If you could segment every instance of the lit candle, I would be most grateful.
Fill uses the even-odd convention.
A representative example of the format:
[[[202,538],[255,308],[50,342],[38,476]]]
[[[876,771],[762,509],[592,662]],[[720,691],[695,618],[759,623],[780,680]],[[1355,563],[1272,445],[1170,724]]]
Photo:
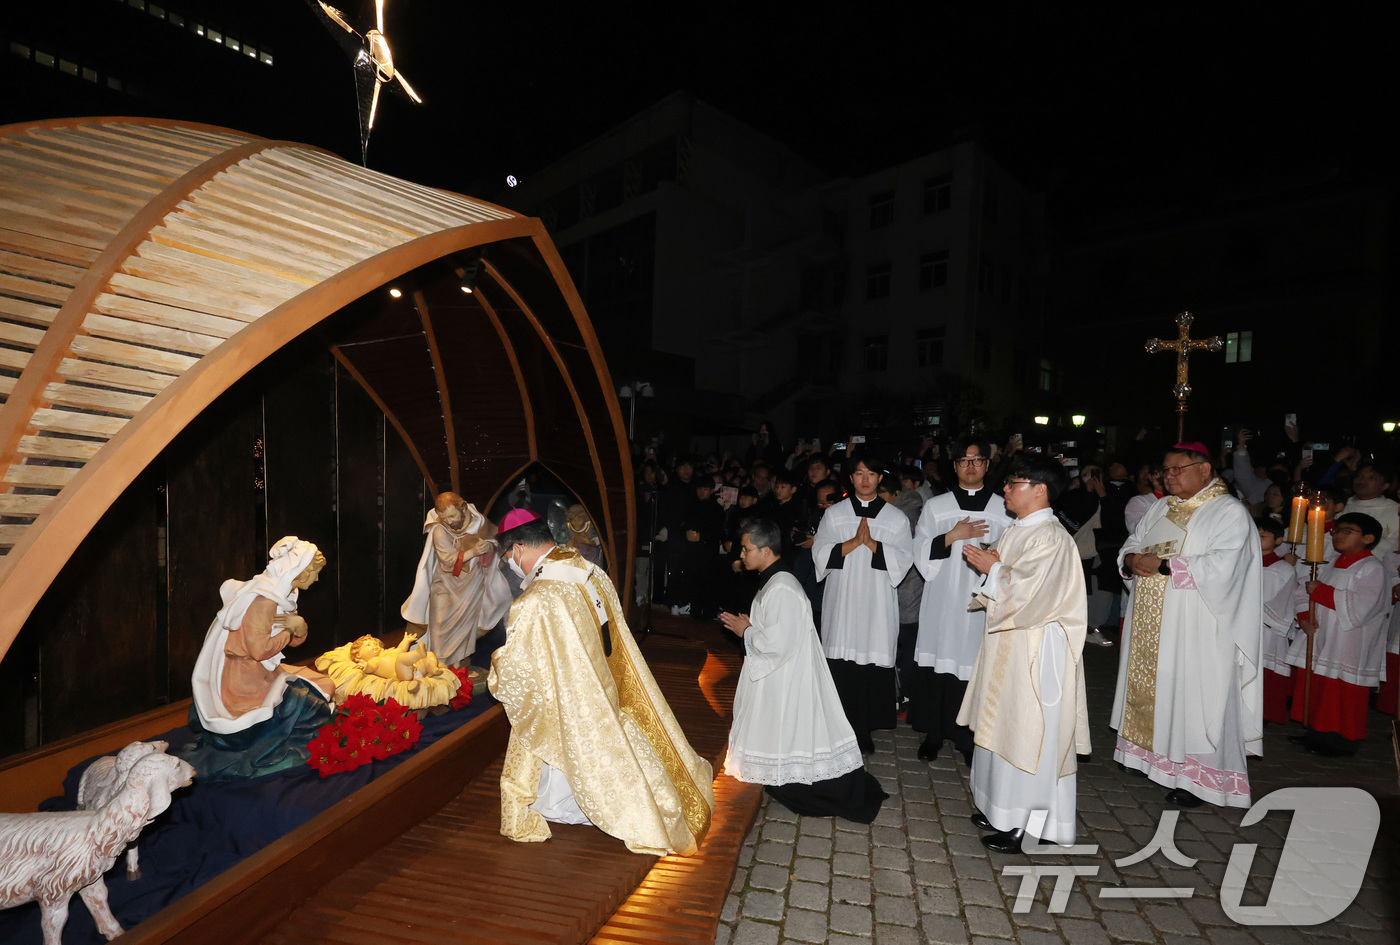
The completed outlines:
[[[1309,501],[1301,494],[1293,498],[1289,525],[1287,535],[1287,542],[1294,544],[1304,543],[1306,531],[1306,519]]]
[[[1321,562],[1325,560],[1324,542],[1325,538],[1325,522],[1326,512],[1321,508],[1313,508],[1308,511],[1308,517],[1306,543],[1306,562]]]

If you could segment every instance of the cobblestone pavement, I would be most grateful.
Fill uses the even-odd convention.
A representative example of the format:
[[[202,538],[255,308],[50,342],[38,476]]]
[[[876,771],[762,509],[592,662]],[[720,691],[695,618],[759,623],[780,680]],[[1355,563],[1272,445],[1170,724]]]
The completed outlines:
[[[1163,788],[1122,771],[1112,760],[1113,733],[1107,726],[1119,651],[1091,648],[1085,657],[1094,758],[1078,770],[1079,844],[1097,844],[1097,853],[1074,856],[997,855],[985,851],[972,824],[967,769],[949,745],[934,764],[916,758],[920,736],[906,725],[875,735],[877,750],[866,762],[891,796],[872,826],[832,819],[800,817],[767,797],[743,849],[716,936],[716,945],[769,945],[800,943],[1021,943],[1027,945],[1208,942],[1212,945],[1297,945],[1309,939],[1382,945],[1400,941],[1400,800],[1388,718],[1372,712],[1366,745],[1355,759],[1331,760],[1308,754],[1286,741],[1297,726],[1267,728],[1264,757],[1250,760],[1253,800],[1285,786],[1353,786],[1365,788],[1381,803],[1382,822],[1362,888],[1352,905],[1330,922],[1306,928],[1243,926],[1224,915],[1218,890],[1235,843],[1259,844],[1242,905],[1263,905],[1292,815],[1289,811],[1272,812],[1247,829],[1240,825],[1246,811],[1205,806],[1180,813],[1175,835],[1179,852],[1198,860],[1190,869],[1175,865],[1162,853],[1121,868],[1114,863],[1147,846],[1167,805]],[[1053,879],[1041,878],[1029,911],[1012,911],[1022,879],[1002,869],[1032,864],[1098,867],[1097,875],[1076,877],[1061,911],[1048,907]],[[1104,898],[1102,890],[1115,887],[1193,887],[1191,898]]]

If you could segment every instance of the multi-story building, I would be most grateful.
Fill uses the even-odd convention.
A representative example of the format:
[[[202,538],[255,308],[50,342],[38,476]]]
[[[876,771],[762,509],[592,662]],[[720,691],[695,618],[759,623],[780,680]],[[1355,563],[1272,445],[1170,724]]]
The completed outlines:
[[[901,436],[916,427],[1000,422],[1026,405],[1040,379],[1042,205],[972,140],[857,179],[831,178],[779,143],[685,93],[677,93],[549,166],[496,200],[544,219],[582,294],[619,385],[648,380],[658,396],[638,408],[638,431],[699,439],[771,416],[785,437],[840,436],[862,430]]]
[[[1082,230],[1056,247],[1051,311],[1060,327],[1053,342],[1062,360],[1079,359],[1079,369],[1066,373],[1061,412],[1087,414],[1091,424],[1132,437],[1140,427],[1161,427],[1160,441],[1176,438],[1174,355],[1143,352],[1147,337],[1177,338],[1173,316],[1182,309],[1193,312],[1192,337],[1221,336],[1226,345],[1220,353],[1195,352],[1191,357],[1186,437],[1219,449],[1241,426],[1263,433],[1255,451],[1272,452],[1283,445],[1283,420],[1297,414],[1304,442],[1327,442],[1334,451],[1341,437],[1382,452],[1382,422],[1398,421],[1391,365],[1400,335],[1400,325],[1391,313],[1387,275],[1393,265],[1394,190],[1388,185],[1333,179],[1292,177],[1204,191],[1196,204],[1156,209],[1141,207]]]

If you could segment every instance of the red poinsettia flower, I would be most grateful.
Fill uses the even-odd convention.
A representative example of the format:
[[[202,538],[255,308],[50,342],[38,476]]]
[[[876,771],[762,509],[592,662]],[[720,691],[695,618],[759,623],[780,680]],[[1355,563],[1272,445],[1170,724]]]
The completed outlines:
[[[389,698],[379,709],[382,719],[396,719],[404,716],[406,711],[405,707],[392,698]]]
[[[372,697],[362,692],[348,696],[340,708],[345,712],[351,714],[376,710],[379,706]]]
[[[459,710],[472,702],[473,689],[472,684],[469,679],[467,669],[463,667],[452,667],[452,671],[459,679],[460,687],[457,693],[449,703],[449,707],[453,710]]]
[[[321,777],[325,777],[339,769],[338,755],[341,749],[340,742],[327,731],[327,725],[308,746],[310,756],[307,763],[318,770]]]

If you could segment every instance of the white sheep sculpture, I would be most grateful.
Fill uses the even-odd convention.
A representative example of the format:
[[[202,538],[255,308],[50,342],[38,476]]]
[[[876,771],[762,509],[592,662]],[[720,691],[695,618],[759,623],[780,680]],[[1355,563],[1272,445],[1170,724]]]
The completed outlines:
[[[167,751],[168,742],[158,740],[149,742],[136,741],[124,747],[118,754],[99,757],[84,771],[78,789],[77,810],[93,810],[103,806],[122,789],[132,768],[141,758],[153,753]],[[133,881],[140,878],[138,845],[133,841],[126,851],[127,869],[127,879]]]
[[[82,898],[101,933],[110,941],[124,931],[110,911],[104,874],[147,824],[170,806],[172,791],[192,783],[194,770],[185,760],[163,753],[151,753],[135,762],[122,788],[98,809],[82,811],[0,814],[0,909],[35,901],[40,904],[44,945],[60,945],[72,895],[76,892]]]

